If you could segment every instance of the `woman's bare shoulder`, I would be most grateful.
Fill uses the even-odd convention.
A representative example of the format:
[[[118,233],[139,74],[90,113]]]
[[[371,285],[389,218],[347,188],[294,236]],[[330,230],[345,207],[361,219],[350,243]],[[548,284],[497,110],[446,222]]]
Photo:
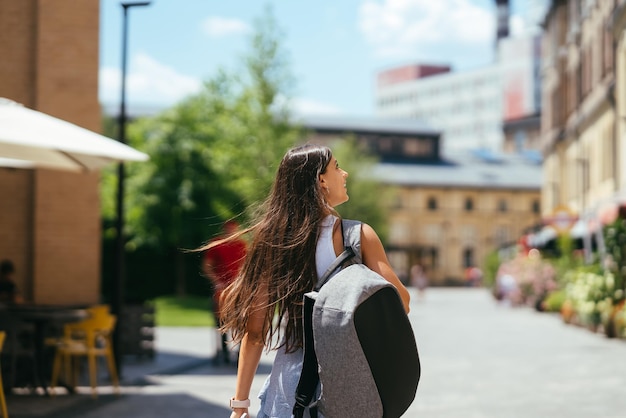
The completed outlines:
[[[363,243],[365,244],[366,242],[371,244],[374,243],[379,243],[381,242],[379,237],[375,230],[368,224],[366,223],[362,223],[361,226],[361,234]]]

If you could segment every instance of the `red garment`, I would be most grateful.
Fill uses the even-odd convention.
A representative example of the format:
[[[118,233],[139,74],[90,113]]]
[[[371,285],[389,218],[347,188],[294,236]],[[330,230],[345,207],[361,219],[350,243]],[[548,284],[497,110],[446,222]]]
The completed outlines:
[[[213,296],[216,313],[219,311],[219,300],[221,293],[236,277],[243,263],[246,252],[246,243],[242,240],[234,240],[232,241],[223,243],[207,250],[204,255],[204,261],[210,264],[215,274],[213,278],[216,288]]]

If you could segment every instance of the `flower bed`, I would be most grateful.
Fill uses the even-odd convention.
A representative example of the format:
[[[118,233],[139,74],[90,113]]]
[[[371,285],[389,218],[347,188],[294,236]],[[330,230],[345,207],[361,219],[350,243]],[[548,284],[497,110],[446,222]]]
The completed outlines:
[[[555,278],[555,269],[551,263],[543,259],[538,251],[534,250],[527,255],[521,254],[511,260],[501,264],[496,276],[496,288],[495,292],[499,299],[507,302],[513,305],[523,305],[540,306],[547,294],[558,288]]]
[[[606,249],[601,256],[595,253],[596,263],[586,264],[583,250],[574,248],[572,239],[566,234],[559,236],[557,245],[558,251],[552,251],[556,258],[543,258],[538,249],[531,249],[526,253],[522,250],[512,248],[488,260],[494,274],[493,291],[497,298],[513,306],[527,305],[532,306],[541,311],[560,312],[564,322],[583,326],[594,331],[602,331],[609,337],[626,338],[626,310],[625,305],[626,273],[626,219],[620,218],[610,225],[605,226],[603,234]],[[501,257],[510,259],[497,264]],[[598,262],[601,257],[602,263]]]
[[[602,324],[606,327],[612,319],[612,314],[614,306],[614,301],[621,297],[622,289],[615,289],[615,279],[612,273],[608,272],[602,273],[597,273],[580,268],[566,273],[565,280],[567,284],[565,288],[566,298],[571,304],[576,316],[576,321],[569,320],[569,322],[576,322],[592,330],[596,330],[598,326]]]

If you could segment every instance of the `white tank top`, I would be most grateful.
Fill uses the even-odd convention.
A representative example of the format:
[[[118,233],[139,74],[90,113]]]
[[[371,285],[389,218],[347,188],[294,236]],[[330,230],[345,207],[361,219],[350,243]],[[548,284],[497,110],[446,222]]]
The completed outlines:
[[[331,214],[323,219],[321,229],[316,248],[316,267],[318,280],[323,275],[330,265],[336,258],[336,256],[333,244],[333,226],[338,218]]]

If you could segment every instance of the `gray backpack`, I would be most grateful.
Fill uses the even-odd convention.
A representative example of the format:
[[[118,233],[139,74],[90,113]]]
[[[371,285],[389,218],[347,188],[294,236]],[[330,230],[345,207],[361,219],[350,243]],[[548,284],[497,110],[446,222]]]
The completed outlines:
[[[296,401],[293,412],[295,418],[301,418],[307,408],[312,418],[322,415],[329,418],[391,418],[400,417],[408,408],[414,399],[421,372],[419,357],[412,328],[396,288],[379,275],[362,264],[360,247],[361,223],[357,221],[342,220],[342,230],[345,250],[332,264],[320,280],[314,292],[305,293],[303,310],[304,342],[304,357],[303,368],[296,394]],[[333,276],[338,267],[342,269]],[[317,392],[318,398],[312,399]],[[318,394],[318,382],[321,389]]]

